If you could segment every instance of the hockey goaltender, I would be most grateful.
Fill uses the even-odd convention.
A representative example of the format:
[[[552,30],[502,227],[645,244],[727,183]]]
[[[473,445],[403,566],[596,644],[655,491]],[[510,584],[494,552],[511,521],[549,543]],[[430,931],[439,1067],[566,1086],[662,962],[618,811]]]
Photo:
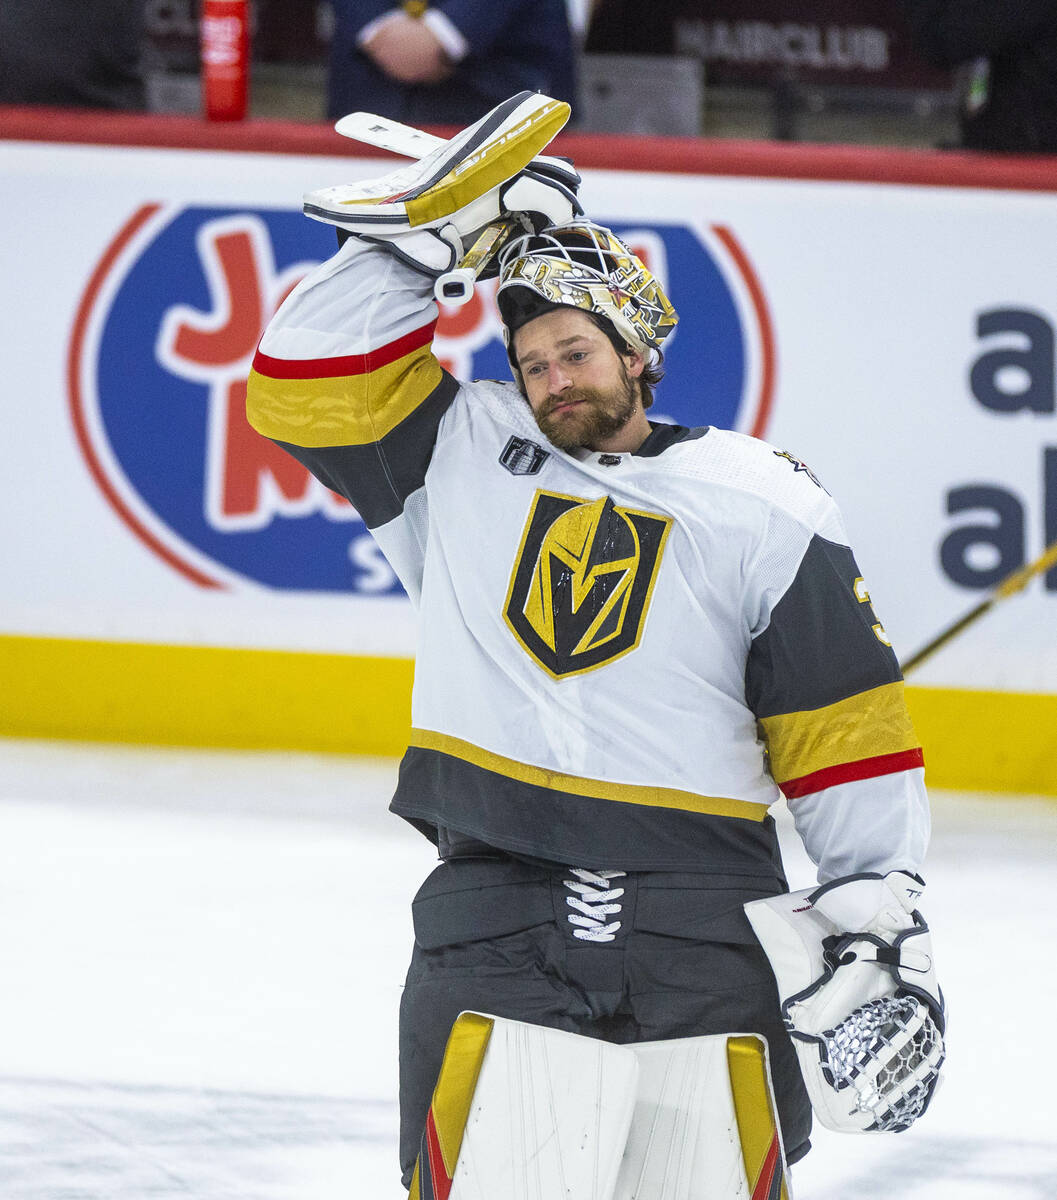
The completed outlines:
[[[340,250],[295,288],[264,332],[249,381],[249,420],[356,506],[420,613],[410,741],[391,808],[436,843],[440,862],[413,899],[415,943],[400,1012],[401,1167],[414,1198],[533,1194],[574,1200],[781,1197],[789,1166],[808,1152],[812,1111],[829,1128],[854,1131],[905,1130],[929,1105],[943,1059],[944,1006],[918,901],[929,825],[921,752],[905,709],[899,665],[874,613],[832,497],[792,455],[731,431],[650,423],[648,412],[677,315],[657,280],[614,234],[583,217],[574,167],[542,152],[569,116],[566,104],[522,92],[445,144],[420,134],[425,156],[383,178],[309,193],[305,213],[339,228]],[[457,382],[430,353],[439,294],[464,293],[481,267],[495,273],[514,382]],[[789,894],[769,808],[783,793],[820,880],[817,889]]]

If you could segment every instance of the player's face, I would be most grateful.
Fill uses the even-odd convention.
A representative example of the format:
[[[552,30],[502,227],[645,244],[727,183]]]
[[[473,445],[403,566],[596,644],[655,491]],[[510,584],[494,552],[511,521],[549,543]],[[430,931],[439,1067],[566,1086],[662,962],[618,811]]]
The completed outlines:
[[[638,379],[645,367],[640,354],[620,355],[604,332],[583,312],[565,308],[550,311],[523,325],[514,335],[514,350],[528,400],[541,431],[560,449],[583,447],[598,451],[629,452],[637,449],[651,432],[642,404]]]

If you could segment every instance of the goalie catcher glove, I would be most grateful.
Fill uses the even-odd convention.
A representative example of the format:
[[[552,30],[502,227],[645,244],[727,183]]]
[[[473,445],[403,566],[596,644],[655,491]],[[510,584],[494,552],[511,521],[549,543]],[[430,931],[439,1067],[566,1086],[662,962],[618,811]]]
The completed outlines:
[[[508,217],[530,231],[583,212],[575,196],[581,179],[572,164],[552,156],[537,156],[568,119],[569,105],[526,91],[504,102],[468,129],[435,147],[424,158],[378,179],[321,189],[304,195],[304,213],[314,219],[335,225],[341,233],[385,245],[399,258],[434,278],[451,269],[486,226]]]
[[[842,1132],[904,1131],[925,1111],[935,1091],[944,1057],[945,1003],[935,975],[930,933],[915,904],[925,888],[919,877],[898,871],[845,877],[820,887],[748,903],[744,909],[772,966],[777,981],[783,1017],[794,1044],[812,1106],[824,1126]]]

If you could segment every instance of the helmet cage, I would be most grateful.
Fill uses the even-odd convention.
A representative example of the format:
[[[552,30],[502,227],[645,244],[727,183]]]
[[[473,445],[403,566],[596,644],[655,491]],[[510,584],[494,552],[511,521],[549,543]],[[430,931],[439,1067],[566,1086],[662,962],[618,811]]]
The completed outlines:
[[[578,308],[605,317],[634,349],[650,358],[649,350],[658,350],[677,322],[679,317],[657,281],[637,256],[611,231],[586,219],[550,226],[539,234],[529,233],[514,238],[503,248],[499,260],[500,281],[497,296],[508,346],[512,335],[503,302],[503,291],[513,288],[528,288],[548,304]]]

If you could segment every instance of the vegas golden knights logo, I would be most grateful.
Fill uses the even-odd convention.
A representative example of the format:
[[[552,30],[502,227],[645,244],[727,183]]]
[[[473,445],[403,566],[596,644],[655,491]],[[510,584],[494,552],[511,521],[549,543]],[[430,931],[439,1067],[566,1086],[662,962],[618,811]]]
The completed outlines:
[[[616,506],[608,495],[594,501],[537,490],[513,570],[504,613],[505,620],[524,650],[550,675],[560,678],[597,668],[636,648],[641,637],[671,518]]]

